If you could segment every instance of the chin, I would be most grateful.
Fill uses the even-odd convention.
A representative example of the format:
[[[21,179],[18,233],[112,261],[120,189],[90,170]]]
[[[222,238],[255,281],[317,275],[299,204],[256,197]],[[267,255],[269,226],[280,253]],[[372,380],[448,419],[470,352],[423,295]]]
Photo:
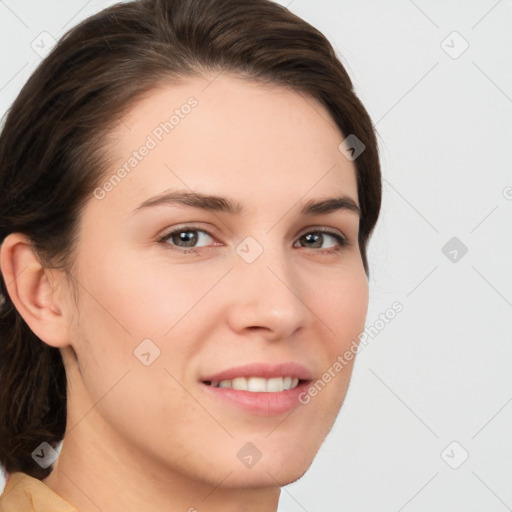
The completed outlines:
[[[226,481],[225,486],[233,489],[237,488],[254,489],[272,487],[282,487],[290,484],[298,480],[303,477],[313,462],[312,458],[308,463],[298,467],[283,466],[277,467],[271,463],[266,466],[261,466],[258,471],[255,467],[250,470],[237,469]]]
[[[302,477],[307,471],[313,462],[320,445],[316,446],[305,446],[298,443],[288,447],[266,449],[259,460],[249,467],[245,466],[237,460],[237,464],[231,466],[227,472],[231,471],[230,477],[226,479],[225,486],[232,488],[257,488],[283,486],[293,483]]]

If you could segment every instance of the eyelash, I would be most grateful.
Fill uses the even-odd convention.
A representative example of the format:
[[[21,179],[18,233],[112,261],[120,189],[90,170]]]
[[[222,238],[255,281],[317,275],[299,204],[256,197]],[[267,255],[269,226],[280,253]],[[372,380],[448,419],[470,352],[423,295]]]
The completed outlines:
[[[309,234],[322,233],[328,234],[337,240],[338,244],[335,248],[327,249],[310,249],[321,254],[332,255],[342,250],[346,247],[352,245],[345,237],[334,231],[324,228],[316,228],[302,234],[299,238]],[[197,248],[181,249],[168,243],[167,240],[173,235],[178,233],[194,231],[205,233],[212,238],[216,238],[209,232],[196,226],[186,226],[174,230],[166,234],[157,241],[163,244],[169,249],[182,254],[198,254]]]

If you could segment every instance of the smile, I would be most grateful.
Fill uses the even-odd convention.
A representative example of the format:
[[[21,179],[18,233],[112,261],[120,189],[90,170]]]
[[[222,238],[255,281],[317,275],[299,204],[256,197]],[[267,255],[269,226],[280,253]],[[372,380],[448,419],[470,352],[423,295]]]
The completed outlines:
[[[253,392],[281,392],[285,390],[289,390],[297,387],[299,383],[299,378],[288,376],[286,377],[278,377],[266,379],[261,377],[238,377],[230,380],[212,381],[206,381],[210,386],[222,388],[231,388],[237,390]]]

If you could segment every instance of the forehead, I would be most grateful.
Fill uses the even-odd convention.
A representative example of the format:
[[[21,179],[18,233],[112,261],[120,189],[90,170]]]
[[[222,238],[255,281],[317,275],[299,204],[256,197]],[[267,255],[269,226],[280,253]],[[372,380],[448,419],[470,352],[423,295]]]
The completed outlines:
[[[165,83],[152,90],[125,113],[112,133],[111,154],[114,163],[105,176],[104,183],[114,178],[101,205],[118,213],[130,211],[147,198],[170,188],[175,188],[233,197],[251,208],[251,203],[271,206],[281,199],[285,202],[336,193],[351,195],[357,201],[357,188],[354,164],[343,156],[337,147],[344,138],[328,111],[320,102],[305,94],[278,85],[265,85],[225,73],[190,79],[177,83]]]

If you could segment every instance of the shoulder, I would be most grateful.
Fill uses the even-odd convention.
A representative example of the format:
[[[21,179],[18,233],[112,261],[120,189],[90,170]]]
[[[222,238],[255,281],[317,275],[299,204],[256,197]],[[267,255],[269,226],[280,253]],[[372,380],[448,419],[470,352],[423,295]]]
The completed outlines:
[[[4,489],[0,497],[0,512],[18,512],[22,510],[25,512],[47,512],[50,510],[53,512],[78,512],[78,510],[51,489],[41,481],[23,472],[15,472],[7,475],[7,481]]]

